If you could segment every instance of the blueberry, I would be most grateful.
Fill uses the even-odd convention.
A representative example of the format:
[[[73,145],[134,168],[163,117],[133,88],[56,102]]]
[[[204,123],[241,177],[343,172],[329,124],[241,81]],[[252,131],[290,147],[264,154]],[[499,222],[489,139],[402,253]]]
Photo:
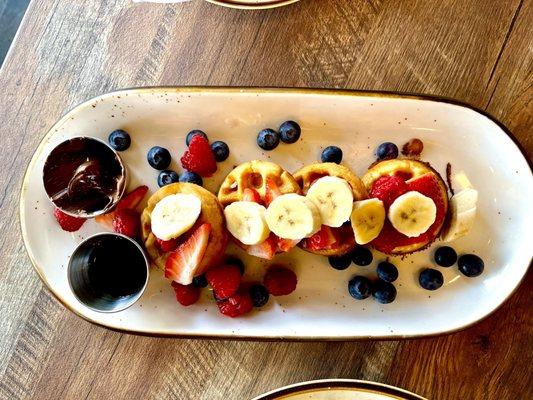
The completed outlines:
[[[342,161],[343,153],[341,149],[339,147],[335,146],[328,146],[322,151],[321,156],[321,161],[324,162],[333,162],[338,164]]]
[[[372,285],[371,281],[367,278],[363,276],[354,276],[348,283],[348,290],[350,295],[354,298],[358,300],[362,300],[367,298],[371,295],[372,289]]]
[[[260,131],[257,137],[257,142],[258,146],[265,150],[269,151],[272,150],[278,146],[280,140],[280,136],[278,132],[277,132],[272,129],[267,128]]]
[[[193,130],[189,132],[186,137],[186,145],[189,146],[190,144],[190,142],[195,135],[199,135],[203,137],[207,140],[208,140],[208,138],[206,134],[203,131],[199,130]]]
[[[158,146],[154,146],[148,151],[147,158],[149,165],[158,170],[163,170],[167,168],[170,164],[171,160],[171,156],[168,150],[162,147]]]
[[[281,140],[285,143],[291,144],[296,142],[300,138],[301,132],[301,128],[296,122],[292,121],[283,122],[279,128],[279,131],[281,136]]]
[[[241,275],[244,275],[245,270],[245,266],[243,262],[243,261],[238,258],[231,256],[226,259],[225,264],[232,265],[234,265],[238,267],[240,271]]]
[[[391,283],[380,280],[373,283],[372,294],[375,299],[380,303],[385,304],[393,302],[395,300],[397,293],[395,286]]]
[[[429,268],[425,268],[427,269],[422,270],[419,276],[419,282],[422,287],[427,290],[436,290],[440,288],[443,284],[443,276],[441,272],[435,269]]]
[[[394,143],[388,142],[384,142],[377,147],[376,154],[377,158],[381,160],[397,158],[398,156],[398,148]]]
[[[200,288],[204,288],[207,287],[208,283],[206,278],[205,275],[199,275],[201,276],[194,277],[192,282],[193,286]]]
[[[265,305],[268,301],[269,299],[269,294],[267,290],[264,286],[259,284],[254,284],[256,285],[252,285],[249,289],[249,293],[251,297],[254,307],[261,307]]]
[[[178,182],[179,180],[179,176],[176,172],[169,170],[164,170],[159,173],[157,181],[159,187],[162,187],[169,184]]]
[[[229,148],[227,144],[225,142],[221,141],[216,141],[211,144],[211,148],[214,155],[215,159],[217,162],[221,162],[227,159],[229,155]]]
[[[117,151],[123,151],[129,148],[131,143],[131,139],[129,134],[123,130],[119,129],[110,133],[108,140],[109,143],[112,148]]]
[[[352,261],[357,265],[362,266],[366,266],[370,264],[372,262],[373,258],[372,252],[368,249],[364,247],[356,247],[351,254]]]
[[[347,254],[339,256],[332,256],[328,257],[329,264],[335,269],[340,270],[344,270],[349,267],[352,261],[350,252]]]
[[[455,264],[457,260],[457,254],[454,249],[448,246],[442,246],[436,250],[434,255],[434,259],[437,265],[444,267],[449,267]]]
[[[482,259],[476,255],[472,254],[467,254],[459,257],[458,262],[459,271],[468,277],[477,277],[483,272],[484,268],[484,263]]]
[[[201,176],[196,173],[189,171],[184,171],[179,178],[179,182],[190,183],[196,184],[200,186],[204,185],[203,184],[203,181]]]
[[[379,263],[377,267],[377,274],[380,279],[386,282],[394,282],[398,277],[398,270],[395,265],[387,261],[386,261]]]

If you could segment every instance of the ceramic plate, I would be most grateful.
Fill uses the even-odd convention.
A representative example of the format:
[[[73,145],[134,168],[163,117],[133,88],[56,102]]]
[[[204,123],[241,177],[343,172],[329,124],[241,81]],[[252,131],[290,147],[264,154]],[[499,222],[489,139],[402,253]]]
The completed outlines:
[[[209,2],[219,5],[233,8],[246,9],[262,9],[273,8],[288,5],[296,2],[300,0],[206,0]]]
[[[424,398],[399,388],[375,382],[346,379],[329,379],[327,380],[321,380],[305,382],[287,386],[267,393],[252,399],[255,400],[355,400],[424,400]]]
[[[260,338],[333,339],[407,337],[439,334],[461,329],[488,315],[507,299],[519,284],[531,261],[533,250],[531,243],[533,180],[530,166],[507,132],[492,119],[468,107],[444,101],[412,96],[360,92],[292,89],[185,88],[140,88],[106,94],[82,104],[67,114],[49,131],[32,158],[25,177],[21,197],[21,220],[24,242],[35,269],[48,287],[68,308],[88,320],[107,327],[144,334]],[[106,140],[108,133],[117,128],[126,129],[132,136],[132,147],[121,154],[130,172],[130,188],[143,183],[155,191],[157,172],[146,163],[146,151],[156,144],[171,150],[175,161],[184,151],[185,134],[193,128],[203,129],[214,140],[226,140],[231,150],[230,158],[219,165],[219,172],[204,185],[215,192],[225,176],[236,164],[252,159],[273,160],[293,172],[306,164],[316,162],[323,147],[334,144],[344,149],[344,163],[361,176],[374,160],[373,151],[380,142],[391,141],[401,145],[414,136],[425,142],[423,157],[444,175],[446,163],[451,163],[453,171],[465,171],[480,194],[476,224],[471,234],[453,244],[458,253],[473,252],[485,259],[485,273],[477,278],[466,278],[454,267],[441,269],[446,282],[439,291],[429,292],[420,287],[417,281],[419,269],[431,265],[432,249],[401,258],[392,258],[400,271],[397,300],[393,304],[381,305],[371,299],[356,302],[347,293],[347,282],[355,273],[375,277],[375,264],[386,257],[375,251],[373,265],[365,268],[353,266],[343,271],[332,270],[326,259],[297,249],[266,263],[247,257],[233,246],[228,250],[246,261],[249,280],[260,279],[265,265],[275,263],[289,264],[297,273],[300,284],[292,295],[272,299],[266,307],[243,318],[231,319],[220,315],[207,289],[198,304],[185,308],[176,303],[171,287],[159,271],[153,269],[145,294],[133,307],[115,314],[101,314],[87,309],[75,299],[68,286],[66,272],[69,256],[78,242],[103,228],[90,220],[76,235],[63,232],[56,223],[42,185],[42,168],[45,157],[54,146],[67,138],[84,134]],[[282,144],[272,152],[262,152],[256,144],[256,132],[265,127],[276,127],[287,118],[299,121],[302,127],[302,139],[294,145]],[[180,171],[174,160],[172,167]]]

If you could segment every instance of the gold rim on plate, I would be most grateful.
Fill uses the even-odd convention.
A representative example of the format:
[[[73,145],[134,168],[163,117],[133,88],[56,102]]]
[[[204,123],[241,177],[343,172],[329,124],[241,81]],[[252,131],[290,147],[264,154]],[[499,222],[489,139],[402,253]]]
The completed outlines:
[[[319,380],[303,382],[282,387],[253,398],[252,400],[289,400],[296,395],[309,395],[309,397],[323,393],[332,389],[336,391],[345,391],[349,393],[357,394],[362,392],[376,395],[385,396],[391,399],[402,400],[428,400],[423,397],[403,389],[393,386],[377,382],[349,379],[325,379]]]
[[[253,10],[266,9],[274,8],[288,5],[296,2],[300,0],[266,0],[256,4],[251,3],[238,0],[205,0],[214,4],[226,7],[240,9],[249,9]]]

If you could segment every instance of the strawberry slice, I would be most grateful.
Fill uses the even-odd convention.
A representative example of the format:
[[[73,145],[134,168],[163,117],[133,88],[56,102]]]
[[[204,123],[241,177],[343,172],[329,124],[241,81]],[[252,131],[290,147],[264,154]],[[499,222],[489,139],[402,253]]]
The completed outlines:
[[[277,248],[278,250],[283,252],[287,252],[293,248],[300,242],[299,240],[295,240],[285,239],[277,237]]]
[[[178,241],[176,238],[168,240],[164,240],[157,238],[156,237],[156,241],[161,251],[166,252],[172,251],[176,249],[178,246]]]
[[[246,201],[253,202],[260,204],[263,204],[263,202],[260,195],[255,189],[249,188],[245,188],[243,192],[243,196],[242,201]]]
[[[187,240],[180,245],[175,251],[170,252],[165,265],[165,277],[183,285],[187,285],[191,284],[194,277],[204,255],[208,244],[211,231],[211,224],[205,223],[194,230]]]
[[[274,180],[274,179],[270,178],[266,178],[265,187],[265,202],[267,206],[276,198],[281,195],[281,192],[278,186]]]
[[[119,201],[115,210],[105,214],[95,217],[96,222],[105,226],[110,229],[113,229],[113,221],[115,217],[115,212],[119,210],[127,209],[134,210],[142,201],[144,197],[148,191],[148,187],[143,185],[136,188],[130,192],[126,195]]]
[[[136,188],[130,192],[121,199],[117,205],[117,210],[126,209],[136,209],[137,207],[142,201],[144,197],[148,191],[148,187],[143,185]]]
[[[261,258],[270,260],[274,257],[277,249],[277,243],[275,235],[271,234],[265,241],[259,244],[247,246],[247,250],[248,254]]]
[[[307,249],[314,250],[322,250],[329,249],[333,248],[337,240],[334,234],[332,229],[328,226],[322,225],[321,229],[311,237],[305,240],[304,244]]]

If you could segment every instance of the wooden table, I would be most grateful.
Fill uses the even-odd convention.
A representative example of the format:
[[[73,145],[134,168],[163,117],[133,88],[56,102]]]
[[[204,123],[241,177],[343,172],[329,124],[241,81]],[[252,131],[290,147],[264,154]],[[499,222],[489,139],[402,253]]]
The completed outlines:
[[[146,398],[213,399],[245,399],[285,384],[314,379],[338,377],[374,380],[402,387],[433,399],[533,399],[532,275],[531,271],[517,292],[492,316],[465,331],[445,336],[418,340],[303,343],[158,339],[117,333],[91,325],[63,308],[43,286],[31,267],[19,235],[18,202],[22,175],[32,153],[49,127],[68,109],[91,97],[114,89],[147,85],[254,85],[351,88],[424,93],[456,98],[487,111],[507,125],[521,143],[530,159],[533,154],[533,54],[533,0],[304,0],[292,6],[268,11],[245,11],[225,9],[199,0],[179,5],[134,5],[130,0],[33,0],[0,75],[0,141],[0,232],[0,398],[67,399],[142,399]]]

